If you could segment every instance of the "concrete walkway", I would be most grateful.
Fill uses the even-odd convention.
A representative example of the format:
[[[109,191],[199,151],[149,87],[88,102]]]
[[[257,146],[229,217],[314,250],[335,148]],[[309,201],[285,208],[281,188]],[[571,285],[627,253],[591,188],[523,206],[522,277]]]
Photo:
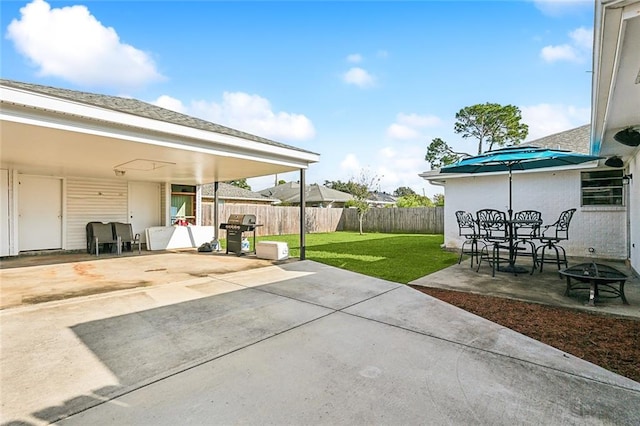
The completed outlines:
[[[1,377],[1,422],[20,424],[157,424],[466,424],[594,424],[640,425],[640,384],[404,286],[308,261],[258,267],[230,273],[204,273],[216,256],[197,258],[203,273],[177,281],[0,310],[2,330]],[[145,261],[153,256],[138,257],[137,267],[148,271]],[[167,259],[164,266],[176,269]]]

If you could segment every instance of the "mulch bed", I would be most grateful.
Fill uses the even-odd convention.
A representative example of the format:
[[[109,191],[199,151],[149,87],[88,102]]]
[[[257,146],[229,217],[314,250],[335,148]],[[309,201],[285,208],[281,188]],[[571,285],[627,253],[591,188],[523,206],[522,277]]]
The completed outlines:
[[[559,308],[501,298],[447,290],[415,286],[410,286],[415,289],[549,345],[636,381],[640,382],[640,320],[629,319],[595,313],[582,312],[566,308]]]

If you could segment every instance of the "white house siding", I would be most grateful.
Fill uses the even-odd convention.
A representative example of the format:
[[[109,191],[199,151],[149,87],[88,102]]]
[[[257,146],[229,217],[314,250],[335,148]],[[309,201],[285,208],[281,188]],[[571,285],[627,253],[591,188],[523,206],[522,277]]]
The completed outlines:
[[[67,240],[66,250],[86,249],[86,224],[91,221],[112,222],[127,222],[128,196],[128,185],[126,180],[102,180],[72,177],[66,179],[67,225]]]
[[[572,207],[577,209],[570,226],[569,240],[562,244],[569,256],[589,256],[589,247],[595,250],[595,255],[602,258],[619,259],[626,258],[625,237],[625,209],[620,207],[593,208],[580,206],[580,171],[555,171],[546,170],[533,172],[513,172],[513,210],[541,210],[544,223],[549,224],[555,222],[561,212]],[[455,211],[462,210],[473,212],[483,208],[491,208],[508,211],[508,174],[492,175],[477,174],[459,178],[447,179],[445,198],[445,245],[449,248],[459,248],[463,241],[458,235]]]

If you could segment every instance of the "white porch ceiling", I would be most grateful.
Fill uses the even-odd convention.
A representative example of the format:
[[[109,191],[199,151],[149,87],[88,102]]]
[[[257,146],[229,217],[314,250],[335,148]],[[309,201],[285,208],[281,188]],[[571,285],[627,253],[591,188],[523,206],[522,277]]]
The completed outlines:
[[[3,103],[0,113],[0,165],[4,168],[16,169],[19,173],[58,176],[62,177],[69,176],[163,182],[182,184],[199,184],[276,174],[302,169],[319,160],[319,155],[307,152],[273,147],[224,135],[221,143],[215,143],[216,134],[209,132],[199,139],[200,133],[186,127],[183,134],[175,130],[164,132],[77,116],[71,116],[54,111],[41,110],[13,104]],[[124,171],[124,175],[115,173],[116,169]]]
[[[593,88],[596,99],[594,105],[593,122],[596,138],[601,137],[600,155],[606,156],[617,155],[632,155],[634,148],[623,145],[615,141],[613,137],[618,131],[631,127],[640,128],[640,58],[640,1],[612,1],[605,7],[602,24],[603,28],[599,54],[599,63],[596,69],[597,85]]]

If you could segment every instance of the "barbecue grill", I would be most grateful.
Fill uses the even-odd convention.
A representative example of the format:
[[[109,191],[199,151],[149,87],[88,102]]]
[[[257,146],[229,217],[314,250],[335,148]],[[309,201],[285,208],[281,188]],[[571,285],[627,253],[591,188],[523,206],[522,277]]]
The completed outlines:
[[[226,253],[233,252],[240,256],[240,255],[244,254],[242,250],[242,240],[244,232],[253,232],[253,245],[255,250],[256,236],[256,228],[261,225],[256,224],[256,216],[249,214],[231,214],[226,223],[221,223],[219,228],[225,230],[227,238]]]

